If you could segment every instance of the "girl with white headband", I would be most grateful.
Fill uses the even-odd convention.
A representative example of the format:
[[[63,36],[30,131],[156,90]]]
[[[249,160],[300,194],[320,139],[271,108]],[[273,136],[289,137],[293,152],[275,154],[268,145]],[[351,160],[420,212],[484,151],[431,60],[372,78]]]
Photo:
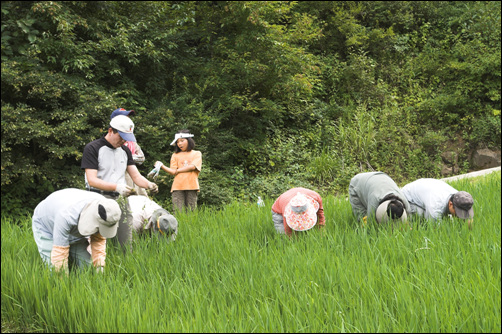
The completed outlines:
[[[179,130],[174,139],[170,144],[176,148],[171,158],[170,167],[165,166],[160,160],[155,163],[155,169],[159,170],[161,169],[174,176],[174,178],[171,189],[174,212],[175,210],[181,211],[184,207],[193,211],[197,205],[197,197],[200,190],[198,180],[198,176],[201,170],[202,160],[201,151],[194,150],[195,144],[192,134],[187,130]]]

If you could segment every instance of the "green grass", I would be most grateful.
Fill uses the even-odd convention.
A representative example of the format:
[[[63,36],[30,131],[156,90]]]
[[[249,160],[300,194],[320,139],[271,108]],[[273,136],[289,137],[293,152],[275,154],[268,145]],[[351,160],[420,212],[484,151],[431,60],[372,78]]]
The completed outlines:
[[[274,199],[266,199],[266,206],[261,208],[253,204],[234,203],[219,211],[207,209],[178,216],[180,230],[176,242],[168,244],[156,238],[135,239],[133,254],[125,256],[118,249],[108,246],[106,273],[101,275],[85,270],[71,273],[69,277],[53,275],[42,265],[32,234],[30,217],[2,217],[2,329],[56,332],[501,332],[501,195],[500,171],[487,176],[450,182],[456,189],[469,191],[475,199],[475,223],[471,231],[457,219],[438,225],[429,221],[413,221],[412,229],[363,227],[352,216],[349,202],[343,197],[324,196],[326,227],[324,231],[313,230],[291,239],[275,233],[269,209]]]

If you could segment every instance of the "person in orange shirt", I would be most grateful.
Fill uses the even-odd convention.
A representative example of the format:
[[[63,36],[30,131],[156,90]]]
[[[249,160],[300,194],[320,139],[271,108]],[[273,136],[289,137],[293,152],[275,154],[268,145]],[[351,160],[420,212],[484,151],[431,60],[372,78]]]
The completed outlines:
[[[174,176],[174,178],[171,189],[174,212],[175,210],[181,211],[184,207],[194,211],[197,205],[197,198],[200,191],[198,177],[201,170],[202,160],[202,156],[200,151],[194,150],[195,142],[192,137],[195,136],[187,130],[180,130],[176,135],[171,145],[175,146],[175,150],[171,158],[170,167],[165,166],[160,160],[155,163],[155,169],[159,170],[161,169]]]
[[[298,187],[289,190],[279,196],[272,206],[272,218],[277,232],[291,236],[294,231],[306,231],[312,228],[316,225],[320,228],[325,227],[325,219],[321,196],[316,192],[312,190]]]

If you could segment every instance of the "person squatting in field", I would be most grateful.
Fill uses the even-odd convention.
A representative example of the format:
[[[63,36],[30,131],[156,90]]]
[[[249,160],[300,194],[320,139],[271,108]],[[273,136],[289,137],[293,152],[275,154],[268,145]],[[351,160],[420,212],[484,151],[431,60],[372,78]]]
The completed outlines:
[[[202,164],[202,156],[200,151],[194,150],[195,142],[192,137],[195,135],[190,134],[188,130],[179,130],[171,144],[171,146],[175,146],[170,162],[170,167],[165,166],[161,161],[156,161],[154,170],[147,175],[150,176],[156,172],[154,179],[158,175],[158,171],[161,169],[174,176],[174,178],[171,189],[173,206],[174,211],[181,211],[184,207],[193,210],[197,207],[197,199],[200,189],[198,179]]]
[[[439,223],[443,217],[447,217],[450,213],[453,216],[467,221],[469,228],[472,228],[473,216],[474,216],[473,207],[474,202],[472,196],[467,192],[457,190],[444,181],[430,178],[422,178],[407,184],[401,189],[409,202],[411,207],[411,214],[428,219],[432,218]]]
[[[357,220],[363,219],[366,225],[368,217],[375,218],[378,223],[383,223],[390,220],[396,220],[407,221],[407,212],[410,212],[410,206],[408,201],[395,182],[385,172],[368,172],[355,175],[351,180],[349,186],[349,199],[353,213]]]
[[[132,211],[133,221],[133,229],[138,235],[151,234],[152,232],[156,232],[160,235],[166,238],[167,241],[174,241],[178,232],[178,223],[176,218],[166,210],[152,200],[144,196],[138,195],[133,195],[128,197],[129,203]]]
[[[320,228],[325,227],[325,219],[321,195],[312,190],[298,187],[290,189],[279,196],[272,206],[271,211],[275,229],[279,233],[291,236],[294,231],[307,231],[316,225]]]
[[[97,271],[102,271],[105,265],[106,253],[106,238],[111,238],[116,235],[120,218],[122,213],[118,203],[114,200],[106,198],[100,194],[74,188],[68,188],[54,192],[37,205],[32,216],[32,228],[35,241],[42,259],[49,267],[53,267],[58,271],[62,270],[68,273],[70,264],[77,267],[83,267],[93,264]],[[86,250],[90,244],[91,254]]]
[[[121,196],[125,197],[124,201],[120,200],[119,203],[121,205],[122,213],[116,238],[125,251],[128,247],[131,250],[132,231],[131,227],[132,223],[132,216],[130,212],[130,208],[126,197],[132,194],[133,189],[126,184],[125,173],[127,171],[131,177],[134,183],[153,192],[157,192],[158,188],[156,184],[149,181],[141,175],[136,166],[129,148],[123,144],[128,141],[137,141],[133,133],[134,128],[134,124],[129,117],[122,115],[118,115],[111,119],[107,134],[99,139],[92,141],[85,146],[82,157],[81,168],[85,170],[85,180],[87,190],[101,194],[108,198],[117,199]]]
[[[145,160],[145,156],[141,148],[137,142],[133,141],[127,141],[123,144],[131,151],[133,159],[136,165],[141,165]],[[133,193],[134,191],[138,195],[148,196],[146,189],[138,186],[133,182],[128,172],[126,170],[125,175],[126,183],[129,187],[133,188]],[[137,113],[133,110],[127,110],[123,108],[118,108],[112,112],[110,119],[113,119],[115,116],[122,115],[130,117],[134,116]]]

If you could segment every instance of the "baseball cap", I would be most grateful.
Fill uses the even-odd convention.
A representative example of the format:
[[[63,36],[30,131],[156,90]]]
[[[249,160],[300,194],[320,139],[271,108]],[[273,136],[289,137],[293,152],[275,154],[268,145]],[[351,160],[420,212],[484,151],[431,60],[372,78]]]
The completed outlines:
[[[115,110],[114,110],[111,115],[111,119],[112,119],[116,116],[120,115],[129,116],[133,116],[135,115],[135,111],[133,110],[127,110],[123,108],[119,108]]]
[[[167,210],[163,209],[156,209],[153,213],[150,219],[151,224],[154,231],[157,232],[163,236],[169,237],[169,241],[170,240],[174,241],[176,237],[178,229],[178,223],[175,217],[168,212]]]
[[[467,219],[472,218],[474,214],[473,211],[473,199],[471,195],[467,192],[463,191],[458,191],[460,192],[455,193],[452,198],[452,202],[454,207],[456,216],[462,219]]]
[[[134,124],[130,118],[126,116],[122,115],[118,115],[111,119],[110,124],[110,126],[118,131],[120,135],[123,140],[136,142],[136,139],[133,133],[134,128]]]
[[[387,211],[388,211],[388,207],[392,201],[393,200],[388,200],[383,202],[377,207],[377,209],[375,215],[375,217],[378,223],[383,223],[388,221],[391,220],[391,219]],[[407,219],[407,214],[405,209],[404,208],[402,216],[400,218],[401,221],[406,221]]]
[[[115,236],[118,228],[119,222],[122,212],[117,202],[112,199],[105,198],[94,200],[87,205],[81,212],[78,224],[79,233],[84,236],[89,236],[97,232],[99,232],[104,238],[111,238]]]
[[[296,231],[305,231],[311,229],[317,222],[317,212],[319,208],[319,203],[315,200],[309,196],[305,195],[301,193],[297,193],[290,201],[286,207],[283,215],[285,219],[288,226],[292,229]]]

